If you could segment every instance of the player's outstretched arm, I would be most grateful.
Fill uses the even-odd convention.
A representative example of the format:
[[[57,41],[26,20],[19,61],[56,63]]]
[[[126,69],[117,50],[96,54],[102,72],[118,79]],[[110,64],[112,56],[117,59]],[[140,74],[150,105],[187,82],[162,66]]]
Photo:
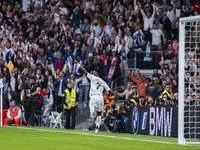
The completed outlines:
[[[79,64],[78,63],[75,59],[74,63],[76,63],[79,67],[82,72],[87,75],[89,73],[84,69],[86,68],[84,68]]]

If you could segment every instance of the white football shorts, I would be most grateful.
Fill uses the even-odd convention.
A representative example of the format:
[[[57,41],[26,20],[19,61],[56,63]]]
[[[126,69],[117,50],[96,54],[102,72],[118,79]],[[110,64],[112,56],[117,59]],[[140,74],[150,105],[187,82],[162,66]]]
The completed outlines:
[[[89,102],[90,108],[90,113],[93,113],[95,111],[95,107],[93,106],[97,106],[98,108],[97,112],[99,112],[103,111],[104,104],[104,100],[102,95],[91,95],[90,98],[90,104]]]

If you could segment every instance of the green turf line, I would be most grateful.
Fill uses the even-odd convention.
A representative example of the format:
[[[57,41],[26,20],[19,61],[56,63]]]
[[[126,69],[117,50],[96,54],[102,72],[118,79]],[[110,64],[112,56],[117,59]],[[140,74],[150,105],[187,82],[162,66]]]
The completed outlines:
[[[100,150],[104,149],[125,150],[133,149],[146,150],[199,150],[200,147],[196,145],[177,145],[177,139],[175,138],[162,137],[127,134],[123,134],[100,132],[99,134],[95,134],[93,131],[71,130],[67,130],[50,128],[34,127],[30,128],[26,127],[0,127],[0,150],[6,150],[10,149],[21,150],[54,150],[65,149],[69,150],[73,149],[74,150],[78,149],[83,150]]]

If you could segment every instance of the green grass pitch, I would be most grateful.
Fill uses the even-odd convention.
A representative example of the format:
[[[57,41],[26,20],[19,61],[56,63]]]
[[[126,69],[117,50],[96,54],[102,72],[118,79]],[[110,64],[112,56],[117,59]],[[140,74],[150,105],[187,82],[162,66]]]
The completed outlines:
[[[173,138],[150,136],[138,135],[128,134],[124,134],[110,133],[100,132],[98,135],[93,132],[89,131],[73,130],[57,129],[37,127],[28,128],[26,127],[0,127],[0,150],[60,150],[64,149],[71,150],[126,150],[133,150],[131,149],[138,150],[200,150],[200,145],[177,145],[177,138]]]

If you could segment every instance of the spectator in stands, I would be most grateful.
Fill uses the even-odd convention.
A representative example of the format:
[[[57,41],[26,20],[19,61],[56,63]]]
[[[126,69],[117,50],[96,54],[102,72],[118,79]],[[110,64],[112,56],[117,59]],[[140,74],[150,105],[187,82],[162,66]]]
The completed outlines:
[[[155,86],[156,89],[161,93],[163,90],[161,84],[160,80],[161,81],[158,77],[153,77],[152,82]]]
[[[119,92],[116,90],[115,89],[115,94],[116,92],[117,96],[121,97],[125,97],[126,98],[122,100],[127,100],[131,94],[132,92],[132,85],[129,81],[127,84],[127,88],[122,92],[120,90]],[[122,93],[118,93],[120,92]],[[122,88],[123,88],[123,87],[122,86]]]
[[[3,87],[3,94],[6,95],[7,89],[9,85],[10,87],[8,80],[7,82],[7,77],[5,76],[3,76],[3,81],[2,79]]]
[[[163,100],[167,103],[165,104],[169,104],[170,100],[171,102],[171,97],[172,91],[171,86],[168,82],[165,86],[165,90],[162,92]]]
[[[148,96],[152,97],[154,100],[158,98],[160,95],[160,91],[159,93],[158,89],[156,89],[154,84],[150,84],[152,85],[149,85],[149,89]]]
[[[121,60],[117,52],[115,51],[117,51],[116,48],[114,48],[112,49],[112,53],[111,55],[108,59],[108,78],[112,80],[112,81],[120,77],[121,77],[121,71],[120,66]],[[117,85],[120,85],[120,81],[118,79],[117,81]]]
[[[81,81],[80,80],[79,89],[79,104],[86,103],[88,100],[88,95],[90,88],[89,84],[90,86],[90,84],[87,78],[87,76],[86,78],[83,74],[83,77]]]
[[[135,87],[132,87],[132,91],[131,96],[130,94],[128,99],[129,101],[129,105],[132,106],[137,106],[137,96],[135,92]]]
[[[145,104],[145,100],[143,96],[140,96],[138,99],[137,106],[144,106]]]
[[[58,112],[61,112],[63,107],[62,106],[62,102],[63,104],[62,100],[62,96],[63,98],[62,94],[67,87],[66,88],[67,82],[68,81],[64,80],[64,73],[62,72],[60,72],[59,77],[60,78],[58,78],[54,81],[54,85],[55,97],[54,106],[56,107],[58,108],[56,108]]]
[[[43,105],[43,109],[42,107],[43,113],[43,119],[42,117],[43,125],[46,126],[47,124],[50,116],[50,112],[51,112],[54,100],[52,91],[49,89],[44,89],[44,92],[48,95],[44,98]]]
[[[158,73],[158,69],[153,69],[153,74],[150,78],[158,77],[156,78],[160,79],[161,78],[161,74]]]
[[[172,44],[170,42],[168,45],[168,50],[164,52],[163,56],[165,61],[164,60],[164,64],[168,64],[170,66],[172,62],[172,60],[175,56],[175,52],[172,48]]]
[[[16,101],[14,100],[11,101],[11,106],[8,110],[7,115],[8,118],[5,119],[5,125],[9,125],[14,124],[17,126],[21,125],[20,124],[21,114],[21,109],[20,108],[16,106]]]
[[[139,8],[141,12],[144,22],[144,31],[148,31],[147,30],[152,28],[153,26],[153,22],[155,18],[155,13],[156,13],[154,10],[152,16],[151,13],[149,11],[149,7],[147,6],[146,5],[147,9],[145,7],[145,10],[147,10],[147,13],[145,14],[144,10],[140,8]]]
[[[16,95],[12,90],[10,86],[8,86],[6,93],[4,97],[5,99],[5,103],[4,107],[7,109],[11,106],[11,102],[14,98],[15,101],[17,97]]]
[[[144,96],[142,97],[146,98],[145,90],[148,85],[148,81],[144,78],[142,74],[140,74],[140,70],[138,69],[137,71],[140,77],[140,80],[138,80],[133,76],[134,72],[135,71],[130,72],[132,71],[128,71],[129,76],[131,79],[136,85],[136,91],[137,97]]]
[[[152,33],[152,45],[157,45],[161,43],[161,39],[165,37],[163,32],[161,31],[163,30],[158,29],[156,24],[154,24],[153,27],[154,28],[149,31]]]
[[[155,105],[155,101],[150,95],[145,103],[146,106],[154,106]]]
[[[144,34],[142,30],[140,29],[139,25],[136,25],[135,28],[135,33],[133,34],[134,42],[134,50],[136,51],[140,51],[144,42]]]
[[[148,69],[152,69],[153,68],[152,59],[153,52],[151,51],[155,51],[155,47],[151,44],[151,41],[147,41],[147,43],[146,44],[142,46],[143,50],[143,58],[142,62],[139,63],[141,64],[145,64],[143,65],[145,70],[147,67]],[[138,67],[141,68],[143,67]]]
[[[53,56],[52,52],[50,51],[48,51],[48,55],[52,58],[52,60],[54,63],[54,67],[55,71],[57,69],[59,69],[61,72],[63,68],[66,60],[67,58],[67,54],[68,56],[67,51],[65,51],[65,53],[64,57],[62,57],[62,53],[58,53],[58,54],[57,58]],[[69,48],[71,47],[67,47],[66,50],[67,50],[71,49]]]

